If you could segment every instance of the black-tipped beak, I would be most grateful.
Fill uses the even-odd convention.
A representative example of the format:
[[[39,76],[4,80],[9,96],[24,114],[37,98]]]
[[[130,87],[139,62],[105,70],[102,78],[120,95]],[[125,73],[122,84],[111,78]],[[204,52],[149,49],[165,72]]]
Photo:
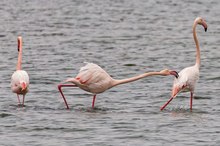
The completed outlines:
[[[20,40],[18,40],[18,46],[17,47],[19,53],[20,50]]]
[[[208,27],[206,21],[204,19],[201,24],[204,28],[205,32],[206,32]]]
[[[20,35],[17,39],[18,45],[18,52],[20,52],[22,45],[22,37]]]
[[[170,74],[175,76],[177,79],[179,77],[178,73],[175,71],[170,71]]]

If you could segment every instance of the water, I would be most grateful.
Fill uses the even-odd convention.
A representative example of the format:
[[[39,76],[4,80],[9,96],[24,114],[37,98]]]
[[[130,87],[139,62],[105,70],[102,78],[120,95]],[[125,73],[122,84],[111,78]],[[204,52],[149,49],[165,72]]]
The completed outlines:
[[[218,47],[220,43],[220,25],[219,14],[220,2],[216,0],[189,1],[151,0],[147,1],[141,0],[118,1],[114,0],[101,1],[97,0],[90,1],[78,0],[46,0],[31,1],[23,0],[18,1],[10,0],[2,0],[0,4],[0,55],[0,86],[1,90],[0,107],[0,145],[83,145],[117,145],[121,146],[140,145],[220,145],[220,121],[219,82],[220,52]],[[194,20],[199,15],[206,19],[209,31],[205,32],[201,26],[196,27],[201,49],[201,68],[200,79],[197,85],[195,98],[193,106],[193,112],[189,112],[189,93],[182,93],[167,106],[166,110],[162,112],[158,109],[168,100],[173,82],[173,77],[151,77],[125,85],[113,88],[97,96],[96,109],[91,109],[92,96],[79,89],[64,89],[71,110],[66,110],[61,97],[57,89],[57,84],[69,77],[74,77],[84,61],[96,63],[103,67],[109,74],[118,79],[130,77],[148,71],[153,71],[167,68],[179,71],[185,67],[193,65],[195,61],[195,46],[192,36],[192,25]],[[27,95],[24,109],[18,107],[16,95],[10,91],[10,78],[16,67],[17,55],[17,35],[23,35],[23,68],[30,74],[30,91]]]

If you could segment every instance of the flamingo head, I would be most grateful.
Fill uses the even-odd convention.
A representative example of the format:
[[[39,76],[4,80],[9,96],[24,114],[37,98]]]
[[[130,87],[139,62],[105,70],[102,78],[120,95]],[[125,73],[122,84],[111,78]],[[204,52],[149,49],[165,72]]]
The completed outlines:
[[[23,81],[20,82],[21,91],[25,91],[27,88],[27,83]]]
[[[22,37],[20,36],[19,35],[17,39],[18,43],[18,52],[19,52],[22,45]]]
[[[170,75],[172,75],[176,77],[177,79],[179,76],[177,72],[172,70],[164,69],[165,70],[161,70],[160,73],[165,76]]]
[[[201,17],[197,17],[195,21],[196,23],[203,26],[205,31],[207,31],[207,26],[208,28],[206,21]]]

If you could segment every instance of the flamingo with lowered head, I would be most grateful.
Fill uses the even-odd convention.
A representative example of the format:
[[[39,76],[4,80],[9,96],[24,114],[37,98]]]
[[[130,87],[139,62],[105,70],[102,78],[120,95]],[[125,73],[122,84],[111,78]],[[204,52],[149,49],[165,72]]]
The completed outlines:
[[[202,25],[204,28],[206,32],[207,30],[207,25],[204,19],[200,17],[199,17],[195,19],[193,26],[193,36],[196,46],[196,62],[194,66],[189,67],[185,68],[177,74],[179,74],[179,77],[175,79],[174,80],[174,81],[171,98],[161,107],[161,110],[163,110],[176,96],[179,92],[184,91],[190,91],[190,109],[192,112],[192,106],[193,96],[195,88],[195,85],[197,81],[199,78],[200,60],[200,49],[199,44],[196,33],[196,28],[197,24]]]
[[[23,105],[24,107],[24,102],[25,96],[29,89],[29,77],[26,71],[22,70],[21,66],[22,62],[22,37],[20,36],[17,38],[18,42],[18,59],[16,71],[14,72],[11,78],[11,86],[12,92],[16,93],[17,95],[18,101],[20,106],[21,102],[20,104],[20,99],[19,95],[23,95],[22,107]]]
[[[60,84],[59,83],[58,88],[61,94],[66,105],[66,108],[69,109],[69,107],[63,93],[61,89],[63,87],[78,87],[88,92],[93,93],[94,96],[93,97],[92,108],[94,108],[95,101],[96,97],[96,93],[97,94],[104,92],[106,90],[118,85],[127,83],[131,82],[144,78],[148,76],[157,75],[167,76],[168,75],[173,75],[177,78],[178,77],[178,73],[175,71],[173,71],[166,69],[159,72],[149,72],[133,77],[125,79],[118,80],[114,79],[104,70],[99,66],[93,63],[87,63],[83,68],[82,66],[78,74],[75,78],[71,78],[67,79],[64,83],[69,82],[73,84]]]

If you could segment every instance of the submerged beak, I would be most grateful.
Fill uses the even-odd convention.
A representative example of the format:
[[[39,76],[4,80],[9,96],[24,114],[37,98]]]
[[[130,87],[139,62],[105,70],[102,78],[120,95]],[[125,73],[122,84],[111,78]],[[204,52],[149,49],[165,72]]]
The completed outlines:
[[[175,71],[170,71],[170,75],[174,75],[177,79],[179,77],[178,73]]]

